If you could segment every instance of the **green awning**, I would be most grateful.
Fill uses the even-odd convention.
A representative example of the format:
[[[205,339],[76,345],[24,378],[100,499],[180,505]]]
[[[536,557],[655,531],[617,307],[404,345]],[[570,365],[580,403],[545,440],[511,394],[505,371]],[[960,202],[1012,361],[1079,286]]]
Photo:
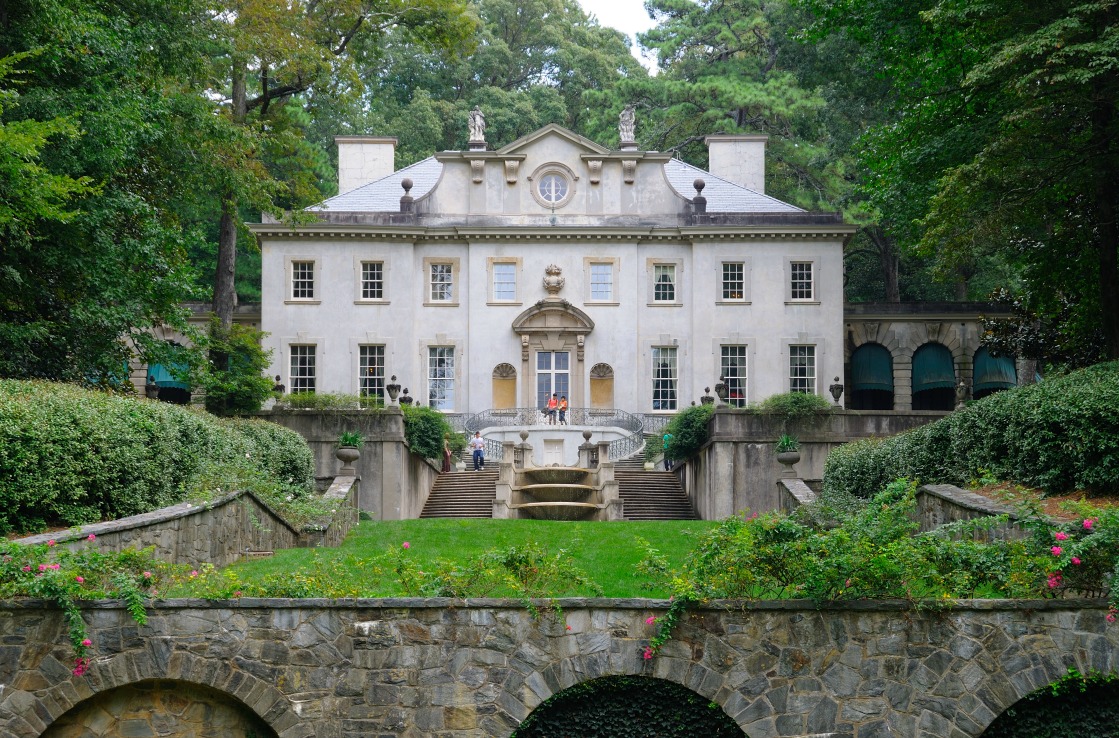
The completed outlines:
[[[172,372],[181,372],[185,370],[186,366],[176,365],[169,367],[159,364],[151,364],[148,369],[148,376],[152,378],[155,384],[161,388],[165,387],[185,390],[189,390],[190,386],[178,379]]]
[[[944,345],[932,343],[921,347],[914,353],[912,365],[912,389],[914,393],[933,389],[954,388],[956,383],[953,359],[949,350]]]
[[[878,344],[865,344],[855,350],[851,358],[851,368],[852,376],[851,385],[853,390],[879,390],[892,392],[894,388],[893,383],[893,367],[891,354],[885,347]]]
[[[984,347],[980,347],[974,355],[974,383],[973,392],[980,392],[1013,388],[1017,385],[1017,379],[1015,363],[1012,357],[1006,356],[994,356]]]

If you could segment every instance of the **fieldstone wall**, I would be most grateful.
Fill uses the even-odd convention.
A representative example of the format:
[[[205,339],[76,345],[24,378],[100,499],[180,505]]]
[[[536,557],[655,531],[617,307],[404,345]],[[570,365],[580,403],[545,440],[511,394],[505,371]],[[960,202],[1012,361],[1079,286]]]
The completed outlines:
[[[1031,534],[1017,524],[1018,516],[1013,507],[995,502],[981,495],[950,485],[924,485],[919,487],[916,499],[918,516],[922,531],[932,530],[944,524],[990,516],[1007,515],[1008,521],[994,528],[984,531],[976,531],[975,536],[980,539],[995,538],[1021,538]]]
[[[1072,668],[1112,673],[1119,671],[1119,627],[1108,627],[1104,601],[969,601],[945,610],[912,610],[905,602],[849,603],[840,608],[815,609],[804,602],[715,603],[686,617],[673,640],[653,659],[641,657],[653,633],[645,618],[663,611],[667,602],[640,600],[563,600],[563,619],[547,615],[536,621],[518,602],[498,600],[243,600],[218,602],[188,600],[156,602],[145,627],[137,627],[118,603],[91,603],[84,613],[94,643],[88,675],[74,678],[62,614],[35,601],[0,604],[0,735],[35,738],[57,723],[69,725],[92,705],[118,704],[118,690],[153,680],[168,680],[215,689],[266,723],[280,738],[363,736],[437,736],[444,738],[507,736],[540,702],[572,685],[606,675],[645,675],[677,682],[718,704],[750,737],[805,736],[844,738],[965,738],[979,735],[994,718],[1028,693],[1046,686]]]
[[[68,549],[95,548],[99,550],[117,552],[130,548],[142,549],[152,546],[156,558],[178,564],[227,566],[247,553],[323,545],[337,546],[357,521],[358,513],[355,504],[359,491],[357,480],[349,476],[335,478],[324,496],[338,504],[330,518],[300,529],[293,526],[267,504],[250,492],[234,492],[207,504],[182,503],[139,515],[18,539],[17,544],[42,545],[51,540]]]

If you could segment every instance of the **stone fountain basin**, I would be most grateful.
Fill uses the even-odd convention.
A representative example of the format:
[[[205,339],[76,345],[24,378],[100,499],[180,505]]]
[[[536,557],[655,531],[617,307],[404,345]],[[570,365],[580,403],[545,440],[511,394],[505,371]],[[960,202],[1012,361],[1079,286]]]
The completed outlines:
[[[579,484],[585,481],[589,470],[576,467],[537,467],[523,470],[524,479],[534,484]]]
[[[594,486],[580,484],[533,484],[515,488],[514,491],[530,494],[535,501],[542,502],[569,502],[583,500],[596,490]]]
[[[510,508],[524,511],[532,518],[541,520],[572,521],[584,519],[602,506],[596,504],[577,502],[561,502],[542,502],[526,503],[518,505],[511,505]]]

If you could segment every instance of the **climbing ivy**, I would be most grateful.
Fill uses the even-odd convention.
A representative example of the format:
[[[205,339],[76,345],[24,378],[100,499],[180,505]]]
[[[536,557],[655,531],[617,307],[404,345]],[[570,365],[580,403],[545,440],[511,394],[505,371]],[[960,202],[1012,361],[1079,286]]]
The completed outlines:
[[[1094,672],[1085,675],[1071,668],[1066,675],[1053,684],[1029,695],[997,718],[983,734],[983,738],[1065,738],[1069,736],[1082,736],[1096,738],[1116,738],[1119,734],[1119,674],[1102,675]]]
[[[631,676],[609,676],[578,684],[553,696],[544,702],[516,729],[511,738],[552,738],[558,736],[579,736],[583,738],[694,738],[699,735],[708,738],[741,738],[744,734],[717,704],[676,683],[654,678]]]

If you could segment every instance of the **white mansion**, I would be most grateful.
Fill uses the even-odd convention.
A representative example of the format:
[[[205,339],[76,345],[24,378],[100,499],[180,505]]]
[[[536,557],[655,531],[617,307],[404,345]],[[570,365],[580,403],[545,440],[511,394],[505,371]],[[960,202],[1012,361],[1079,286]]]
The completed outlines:
[[[339,137],[339,195],[311,209],[319,218],[312,225],[253,224],[263,255],[261,322],[277,373],[289,390],[381,395],[392,374],[420,403],[452,413],[476,413],[490,408],[541,407],[552,393],[566,395],[572,407],[617,408],[634,413],[668,413],[689,405],[725,376],[733,405],[792,390],[825,394],[832,379],[844,376],[843,243],[855,230],[834,213],[809,213],[764,194],[765,136],[710,136],[710,173],[661,153],[637,150],[623,120],[620,150],[610,150],[553,124],[497,150],[486,150],[483,124],[472,123],[470,150],[444,152],[393,172],[394,138]]]

